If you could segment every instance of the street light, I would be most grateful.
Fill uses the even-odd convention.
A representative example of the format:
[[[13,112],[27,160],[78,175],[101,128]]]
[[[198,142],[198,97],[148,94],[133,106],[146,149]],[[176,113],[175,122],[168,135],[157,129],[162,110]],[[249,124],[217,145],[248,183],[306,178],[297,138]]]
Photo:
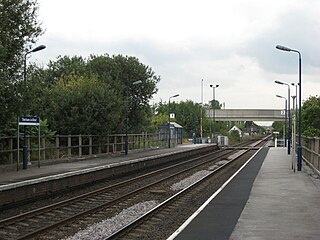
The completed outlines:
[[[41,45],[31,50],[26,52],[24,56],[24,72],[23,76],[25,92],[27,91],[26,86],[26,74],[27,76],[26,69],[27,55],[31,53],[39,51],[45,49],[46,47],[45,45]],[[27,169],[28,161],[28,149],[26,133],[26,126],[24,126],[24,137],[23,154],[23,169]],[[26,108],[27,104],[25,102],[24,104],[24,110],[26,110]],[[18,152],[19,155],[19,150]],[[19,149],[19,147],[17,148]],[[25,100],[26,102],[26,99]]]
[[[295,120],[294,125],[294,131],[293,138],[294,150],[295,154],[297,152],[296,145],[296,124],[298,117],[298,108],[297,103],[298,99],[297,95],[298,97],[298,92],[297,87],[298,89],[299,84],[293,83],[290,84],[293,86],[295,86],[295,96],[292,96],[293,100],[293,108],[295,115],[294,115],[295,117],[294,122]]]
[[[125,155],[128,155],[128,150],[129,146],[128,141],[128,100],[129,102],[128,95],[128,86],[127,84],[126,91],[127,106],[126,109],[126,128],[125,143]],[[143,83],[141,82],[143,81],[139,80],[132,83],[132,85],[135,85]]]
[[[284,137],[284,144],[286,148],[286,141],[285,134],[287,127],[287,99],[285,97],[278,95],[276,95],[276,97],[285,99],[285,127],[283,135]]]
[[[215,125],[214,127],[215,123],[215,89],[219,87],[219,85],[213,85],[211,84],[210,86],[213,90],[213,98],[212,102],[213,114],[212,129],[212,142],[214,142],[215,138]]]
[[[288,146],[287,144],[288,148],[288,155],[290,155],[290,147],[291,137],[290,139],[291,131],[291,122],[290,105],[290,85],[286,83],[279,81],[276,80],[275,82],[276,84],[285,85],[288,87],[288,109],[287,107],[288,111]]]
[[[297,170],[300,171],[301,171],[302,165],[302,147],[301,143],[302,125],[302,118],[301,99],[302,86],[301,77],[301,53],[297,50],[286,47],[279,45],[277,45],[276,48],[283,51],[294,52],[298,53],[299,59],[299,125],[298,148],[298,153]]]
[[[290,96],[292,97],[293,105],[293,112],[294,112],[293,116],[293,120],[292,137],[292,141],[294,156],[296,152],[296,123],[296,121],[297,115],[295,109],[296,96]],[[294,171],[295,173],[295,164],[293,158],[292,159],[292,168]],[[295,159],[295,156],[294,157]]]
[[[180,96],[178,95],[180,94],[175,94],[177,95],[174,95],[170,97],[169,96],[168,111],[168,136],[169,134],[168,139],[168,145],[169,149],[171,147],[170,144],[171,137],[170,124],[170,99],[173,98]]]

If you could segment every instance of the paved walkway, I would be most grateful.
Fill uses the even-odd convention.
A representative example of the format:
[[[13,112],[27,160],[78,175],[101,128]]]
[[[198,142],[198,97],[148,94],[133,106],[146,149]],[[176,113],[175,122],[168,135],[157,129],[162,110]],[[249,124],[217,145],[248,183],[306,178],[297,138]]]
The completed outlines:
[[[264,148],[217,194],[212,195],[211,200],[206,203],[173,234],[167,239],[182,240],[192,240],[196,239],[203,240],[223,240],[227,239],[236,240],[273,240],[312,239],[316,240],[320,239],[320,181],[317,176],[312,174],[312,171],[303,164],[303,168],[301,172],[293,172],[291,168],[292,164],[292,156],[287,154],[287,148]]]
[[[283,240],[302,239],[320,239],[320,180],[312,176],[311,172],[308,168],[304,166],[301,172],[294,173],[291,169],[291,156],[287,156],[285,148],[271,148],[254,183],[249,199],[230,238],[234,240],[253,239]]]

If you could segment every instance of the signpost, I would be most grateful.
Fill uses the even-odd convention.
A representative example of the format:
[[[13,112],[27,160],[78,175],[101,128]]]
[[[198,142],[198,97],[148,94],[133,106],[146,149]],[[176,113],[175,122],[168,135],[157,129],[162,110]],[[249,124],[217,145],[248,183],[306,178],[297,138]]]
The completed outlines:
[[[19,130],[19,126],[38,126],[38,166],[40,169],[40,118],[36,116],[23,116],[18,118],[18,129],[17,146],[18,151],[17,162],[17,172],[19,169],[19,148],[20,150],[19,143],[19,138],[20,134]],[[25,159],[23,159],[23,169],[27,169],[28,163],[28,157],[25,161]]]

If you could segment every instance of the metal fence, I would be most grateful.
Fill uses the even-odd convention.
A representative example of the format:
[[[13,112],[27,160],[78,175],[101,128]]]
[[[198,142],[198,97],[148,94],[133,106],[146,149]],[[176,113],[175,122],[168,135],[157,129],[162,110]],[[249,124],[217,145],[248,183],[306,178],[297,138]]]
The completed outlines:
[[[302,151],[302,156],[304,161],[305,161],[320,174],[320,138],[318,137],[307,137],[303,136],[301,137]]]
[[[125,148],[125,134],[115,134],[113,135],[102,136],[92,135],[59,135],[49,138],[45,136],[40,136],[40,161],[47,160],[81,158],[87,157],[91,158],[98,155],[123,152]],[[155,147],[166,147],[168,143],[168,139],[166,134],[163,134],[159,133],[128,134],[129,150],[150,148]],[[20,136],[19,151],[17,145],[18,145],[17,136],[10,136],[8,137],[0,137],[0,165],[9,165],[16,164],[18,151],[19,155],[22,160],[22,137]],[[39,157],[38,150],[39,152],[38,136],[27,136],[27,140],[29,148],[29,161],[38,161]],[[181,143],[177,137],[172,137],[171,142],[172,146],[174,146]]]

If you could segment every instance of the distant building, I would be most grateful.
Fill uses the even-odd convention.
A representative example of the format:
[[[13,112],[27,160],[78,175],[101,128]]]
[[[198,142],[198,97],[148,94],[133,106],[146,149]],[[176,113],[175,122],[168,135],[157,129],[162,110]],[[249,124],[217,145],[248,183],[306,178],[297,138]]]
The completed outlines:
[[[227,132],[231,133],[233,131],[238,131],[240,137],[244,136],[243,135],[242,130],[236,126],[234,126]]]
[[[245,126],[242,130],[249,135],[254,135],[258,133],[259,131],[259,126],[252,121],[247,121],[245,122]]]

